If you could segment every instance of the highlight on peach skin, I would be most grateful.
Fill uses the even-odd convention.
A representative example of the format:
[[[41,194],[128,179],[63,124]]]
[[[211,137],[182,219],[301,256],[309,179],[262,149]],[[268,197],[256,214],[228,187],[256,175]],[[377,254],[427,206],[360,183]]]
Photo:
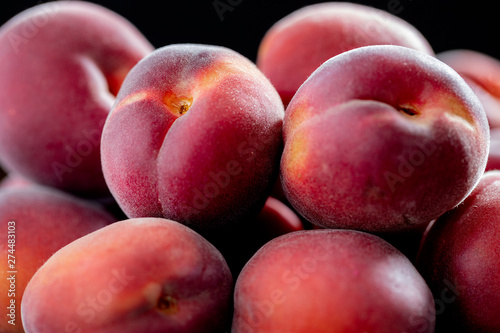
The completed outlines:
[[[88,197],[109,195],[102,171],[100,160],[100,140],[102,128],[120,85],[128,71],[143,57],[152,51],[153,47],[139,31],[130,22],[113,11],[93,3],[81,1],[54,1],[32,7],[20,13],[1,26],[0,31],[0,128],[0,162],[7,172],[15,172],[33,181]]]
[[[244,219],[252,219],[262,208],[278,176],[282,145],[282,126],[284,107],[275,89],[251,61],[236,52],[224,47],[198,44],[174,44],[157,49],[141,60],[127,75],[103,129],[101,153],[104,176],[112,193],[128,217],[163,217],[183,223],[199,231],[212,229]]]
[[[234,314],[232,328],[232,333],[255,332],[263,333],[286,332],[304,333],[355,332],[434,332],[435,315],[432,294],[425,282],[408,258],[388,243],[375,235],[351,230],[325,230],[298,231],[275,238],[262,247],[248,262],[237,279],[234,296]]]
[[[270,80],[279,92],[285,106],[289,103],[296,91],[312,72],[328,59],[346,51],[363,46],[388,44],[409,47],[433,55],[433,50],[426,38],[414,27],[409,23],[400,18],[385,11],[369,6],[359,4],[340,2],[326,2],[302,7],[279,20],[266,32],[259,46],[256,61],[257,65]]]
[[[312,223],[326,227],[355,229],[376,232],[402,231],[422,228],[431,221],[457,205],[473,190],[485,169],[490,143],[488,122],[482,105],[471,89],[456,71],[434,57],[415,50],[399,46],[380,45],[357,48],[332,58],[319,67],[299,89],[287,108],[284,121],[284,150],[281,162],[281,178],[285,194],[297,211]]]
[[[230,314],[230,303],[232,288],[232,277],[225,260],[217,249],[193,230],[177,222],[158,218],[144,218],[119,221],[80,238],[57,251],[35,274],[26,288],[21,309],[26,330],[31,333],[77,331],[83,333],[105,332],[110,333],[210,332],[219,333],[224,331]],[[57,306],[47,306],[55,301]]]
[[[89,202],[55,189],[34,185],[24,185],[20,186],[1,188],[0,193],[0,252],[5,259],[0,274],[0,303],[3,309],[7,309],[7,317],[0,321],[0,331],[5,333],[24,332],[20,308],[25,288],[32,276],[53,253],[73,241],[89,233],[104,227],[116,221],[113,217],[102,208]]]

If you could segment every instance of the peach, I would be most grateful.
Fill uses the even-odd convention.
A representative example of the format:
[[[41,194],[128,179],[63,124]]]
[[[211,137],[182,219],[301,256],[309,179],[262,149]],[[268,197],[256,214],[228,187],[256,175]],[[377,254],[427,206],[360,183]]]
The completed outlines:
[[[433,292],[436,299],[437,329],[455,332],[500,332],[500,319],[498,312],[500,305],[500,171],[488,171],[483,176],[476,188],[461,205],[439,217],[426,231],[417,260],[417,266]]]
[[[372,7],[353,3],[333,2],[327,2],[303,7],[291,13],[275,23],[265,34],[259,46],[257,56],[257,65],[270,80],[278,91],[285,105],[287,105],[299,87],[315,69],[331,57],[352,49],[364,46],[386,44],[406,46],[433,55],[434,53],[426,38],[412,25],[396,16]]]
[[[85,200],[55,189],[34,185],[20,187],[4,188],[0,189],[0,252],[4,260],[0,274],[0,303],[4,312],[3,318],[0,322],[0,331],[4,333],[11,332],[24,332],[21,320],[21,304],[25,288],[31,278],[42,264],[56,251],[76,239],[116,221],[112,216],[99,207]]]
[[[156,332],[223,332],[228,322],[232,289],[232,279],[228,266],[219,251],[193,230],[179,223],[159,218],[141,218],[120,221],[82,237],[59,250],[41,267],[28,284],[21,307],[26,333],[57,332],[101,333]]]
[[[471,87],[482,103],[489,121],[490,127],[500,127],[500,61],[494,57],[478,51],[465,49],[456,49],[446,51],[436,54],[436,57],[450,66],[462,76]]]
[[[317,69],[299,89],[286,110],[283,131],[285,145],[281,163],[281,178],[285,194],[297,211],[312,223],[326,227],[349,228],[373,232],[398,232],[422,228],[436,218],[457,205],[471,192],[485,170],[489,147],[489,128],[484,109],[472,90],[454,70],[434,57],[412,49],[400,46],[378,45],[358,48],[333,57]]]
[[[102,172],[100,161],[100,138],[103,125],[122,81],[129,70],[143,57],[152,51],[153,47],[129,21],[104,7],[84,1],[53,1],[30,8],[12,18],[0,28],[0,129],[0,159],[7,172],[15,172],[33,181],[84,196],[104,196],[109,194]]]
[[[424,280],[408,259],[391,245],[375,235],[353,230],[332,230],[325,229],[293,232],[271,240],[254,255],[243,269],[236,282],[234,297],[233,333],[296,332],[310,332],[434,332],[435,315],[432,294]]]
[[[125,79],[103,129],[101,148],[101,156],[104,175],[111,192],[128,217],[163,217],[183,223],[199,231],[213,229],[229,223],[252,218],[251,213],[260,211],[278,176],[282,145],[282,126],[284,107],[275,89],[251,61],[235,51],[219,46],[195,44],[173,44],[157,49],[140,61],[129,73]]]
[[[489,151],[488,160],[485,171],[496,170],[500,170],[500,128],[492,128],[490,131],[490,147]]]
[[[292,211],[286,204],[275,198],[269,196],[263,208],[257,216],[257,225],[261,226],[263,233],[258,234],[268,234],[269,240],[286,233],[305,229],[299,216]]]

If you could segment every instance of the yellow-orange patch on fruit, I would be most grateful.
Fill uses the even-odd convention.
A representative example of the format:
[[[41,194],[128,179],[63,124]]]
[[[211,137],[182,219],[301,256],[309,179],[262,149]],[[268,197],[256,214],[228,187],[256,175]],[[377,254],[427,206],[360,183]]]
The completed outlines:
[[[216,85],[226,78],[231,77],[241,80],[243,79],[242,73],[250,73],[255,69],[251,68],[251,63],[247,63],[240,61],[235,61],[231,59],[224,58],[220,58],[213,62],[209,68],[204,69],[197,72],[195,81],[197,85],[195,91],[207,91],[215,85]]]
[[[471,127],[475,127],[475,122],[476,122],[473,118],[469,110],[467,110],[463,104],[451,98],[450,97],[449,103],[450,107],[450,111],[449,115],[453,115],[460,119],[464,121]]]
[[[297,134],[290,143],[290,145],[287,151],[287,163],[286,167],[289,168],[295,172],[297,177],[301,178],[300,177],[305,169],[307,168],[307,161],[308,149],[307,139],[305,135],[301,135],[301,133],[297,133]]]
[[[123,107],[149,98],[150,96],[149,92],[144,91],[140,91],[138,92],[133,94],[121,100],[116,107],[116,109],[119,109]]]
[[[187,112],[190,108],[193,102],[193,97],[189,97],[184,95],[178,95],[172,92],[173,91],[169,91],[163,96],[163,101],[169,110],[171,112],[176,115],[181,116]]]
[[[155,308],[162,313],[169,314],[176,313],[178,310],[178,303],[177,299],[170,295],[165,292],[161,284],[157,283],[149,283],[143,290],[143,294],[145,297],[150,308]]]
[[[443,96],[439,102],[439,103],[435,105],[429,102],[429,106],[424,106],[429,110],[434,109],[437,114],[442,114],[450,119],[454,121],[463,122],[467,127],[472,128],[476,127],[476,121],[471,113],[463,103],[452,96]]]
[[[294,101],[293,107],[287,109],[288,114],[286,118],[285,135],[289,136],[300,127],[301,124],[317,115],[315,111],[315,107],[311,106],[307,100],[303,100],[300,97]]]

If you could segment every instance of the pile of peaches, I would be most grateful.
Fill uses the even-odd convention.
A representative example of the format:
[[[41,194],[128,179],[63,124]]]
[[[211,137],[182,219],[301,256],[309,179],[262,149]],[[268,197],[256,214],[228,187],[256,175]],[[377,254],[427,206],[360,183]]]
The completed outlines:
[[[255,63],[232,49],[219,45],[184,43],[154,48],[130,21],[105,7],[85,1],[58,1],[41,4],[20,13],[0,27],[0,163],[6,174],[0,185],[0,273],[1,332],[54,333],[114,333],[207,332],[260,333],[376,332],[387,333],[469,332],[500,332],[500,170],[500,84],[500,61],[477,51],[461,49],[435,54],[424,36],[404,19],[368,6],[335,1],[303,7],[277,21],[262,38]]]

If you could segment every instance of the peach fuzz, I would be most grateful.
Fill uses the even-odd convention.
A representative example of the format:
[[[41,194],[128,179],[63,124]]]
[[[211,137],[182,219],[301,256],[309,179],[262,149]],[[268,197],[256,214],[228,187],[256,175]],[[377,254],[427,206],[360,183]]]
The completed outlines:
[[[15,172],[33,181],[80,195],[89,197],[109,195],[100,164],[100,138],[103,125],[120,85],[128,71],[143,57],[152,51],[153,47],[129,21],[104,7],[86,1],[53,1],[30,8],[12,18],[0,28],[0,138],[0,159],[7,172]]]
[[[446,51],[436,54],[436,57],[451,67],[463,77],[473,90],[483,105],[488,118],[489,122],[491,128],[500,127],[500,61],[491,56],[478,51],[463,49],[455,49]]]
[[[478,185],[462,204],[443,215],[428,227],[424,236],[417,260],[417,267],[434,293],[437,314],[436,329],[449,332],[500,332],[500,319],[498,312],[500,305],[500,171],[488,171],[483,176]]]
[[[0,303],[4,312],[4,317],[0,324],[0,331],[4,333],[12,332],[24,332],[20,308],[25,288],[31,278],[39,268],[53,253],[74,240],[117,221],[101,208],[87,201],[54,189],[33,185],[20,187],[4,188],[0,189],[0,252],[5,260],[0,273]],[[12,300],[14,300],[14,309],[10,308]],[[15,326],[8,322],[14,319]]]
[[[330,58],[346,51],[363,46],[384,44],[399,45],[416,49],[431,55],[435,54],[426,38],[412,25],[396,16],[372,7],[353,3],[333,2],[327,2],[305,6],[291,13],[275,23],[265,34],[259,46],[256,61],[257,65],[270,80],[279,92],[285,105],[287,105],[299,87],[315,69]]]
[[[217,228],[223,225],[254,217],[263,206],[278,176],[282,145],[282,126],[284,107],[275,89],[251,61],[235,51],[220,46],[193,44],[173,44],[157,49],[140,61],[129,73],[125,79],[103,129],[101,152],[104,175],[111,192],[128,217],[163,217],[183,223],[199,231]]]
[[[281,178],[285,194],[297,211],[312,223],[326,227],[350,228],[374,232],[394,232],[422,228],[431,221],[457,205],[471,192],[485,170],[489,147],[489,128],[484,109],[472,90],[454,70],[434,57],[405,47],[383,45],[358,48],[332,58],[315,71],[299,89],[286,110],[284,122],[284,150],[281,162]]]
[[[232,333],[249,332],[255,333],[274,332],[314,333],[329,332],[434,332],[435,313],[432,295],[424,280],[408,259],[391,245],[375,235],[357,231],[324,229],[294,232],[275,238],[262,247],[249,261],[243,269],[236,282],[234,297],[234,312]]]
[[[224,259],[218,250],[193,230],[177,222],[158,218],[142,218],[119,221],[68,244],[53,255],[32,278],[26,289],[21,309],[27,333],[78,332],[82,333],[191,332],[222,332],[227,324],[232,290],[232,277]]]

